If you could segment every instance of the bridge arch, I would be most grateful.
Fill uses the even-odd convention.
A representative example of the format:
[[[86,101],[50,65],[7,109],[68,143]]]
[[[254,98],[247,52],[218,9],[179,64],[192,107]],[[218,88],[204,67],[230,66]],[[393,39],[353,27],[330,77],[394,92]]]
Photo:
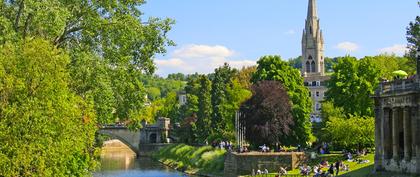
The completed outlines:
[[[97,132],[100,134],[106,135],[111,137],[115,139],[117,139],[126,145],[134,152],[138,155],[139,153],[139,148],[140,132],[137,131],[135,132],[130,131],[126,128],[118,128],[120,129],[114,128],[107,128],[105,129],[101,129]]]

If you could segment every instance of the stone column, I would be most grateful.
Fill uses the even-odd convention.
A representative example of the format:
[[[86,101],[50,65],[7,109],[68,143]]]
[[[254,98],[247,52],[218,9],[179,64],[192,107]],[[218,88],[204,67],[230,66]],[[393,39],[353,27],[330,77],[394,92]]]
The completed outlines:
[[[413,144],[415,144],[413,151],[417,152],[416,153],[416,173],[419,174],[420,174],[420,141],[419,136],[416,135],[415,137],[413,140]],[[419,107],[416,107],[415,112],[416,110],[415,117],[411,118],[414,119],[413,124],[413,128],[412,126],[413,131],[416,134],[419,134],[420,132],[420,111]]]
[[[378,170],[382,170],[383,167],[382,166],[383,150],[382,143],[381,143],[383,139],[382,136],[382,124],[384,109],[381,109],[383,108],[377,106],[376,108],[375,106],[375,170],[380,171]]]
[[[383,136],[382,135],[383,155],[383,159],[390,159],[392,156],[392,137],[391,130],[392,132],[391,122],[392,124],[391,120],[390,109],[386,108],[384,108],[383,111],[383,115],[381,131]]]
[[[392,156],[395,161],[398,161],[399,159],[399,126],[398,124],[399,114],[398,110],[400,110],[396,107],[395,106],[392,110],[392,136],[393,152],[393,156]]]
[[[411,127],[410,112],[410,108],[408,107],[404,107],[406,108],[403,108],[403,127],[404,135],[404,160],[408,161],[411,160],[412,145],[411,138],[411,132],[412,134]]]
[[[417,153],[416,152],[416,144],[417,134],[416,129],[417,131],[417,127],[416,123],[417,119],[416,119],[418,115],[417,112],[419,108],[417,107],[411,107],[410,111],[411,113],[411,123],[412,139],[412,159],[415,159]]]

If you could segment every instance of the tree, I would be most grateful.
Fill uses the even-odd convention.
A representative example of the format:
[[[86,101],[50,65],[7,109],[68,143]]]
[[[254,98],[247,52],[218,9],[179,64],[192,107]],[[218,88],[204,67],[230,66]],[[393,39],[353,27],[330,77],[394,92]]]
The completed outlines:
[[[240,86],[243,88],[249,89],[250,88],[252,84],[251,82],[251,78],[253,74],[256,70],[256,66],[252,66],[248,67],[243,67],[237,74],[234,78],[235,79],[239,82]]]
[[[412,65],[408,58],[395,56],[395,54],[389,55],[391,54],[384,54],[380,55],[371,57],[367,56],[362,59],[363,60],[365,59],[370,61],[371,62],[379,69],[381,78],[389,80],[393,80],[394,75],[391,73],[397,70],[402,70],[406,71],[409,75],[411,75],[415,74],[415,65]]]
[[[174,44],[166,38],[166,34],[171,28],[173,21],[169,19],[163,19],[151,18],[146,22],[141,19],[142,14],[138,8],[145,2],[141,0],[125,1],[118,0],[110,2],[100,1],[87,1],[75,0],[71,1],[57,0],[38,1],[32,0],[19,0],[15,1],[0,1],[0,37],[0,44],[8,42],[39,37],[49,41],[57,47],[70,53],[71,61],[68,67],[72,71],[71,75],[74,82],[86,86],[81,87],[71,84],[73,90],[83,98],[87,95],[93,95],[96,112],[104,115],[100,120],[108,123],[108,119],[128,119],[143,107],[145,91],[138,78],[145,73],[150,75],[156,70],[152,58],[157,53],[164,53],[166,46]],[[78,78],[84,74],[79,73],[80,66],[94,70],[101,66],[105,71],[101,71],[101,80],[95,81],[92,77]],[[115,114],[111,115],[104,113],[109,110],[114,110]],[[104,92],[98,91],[97,86],[103,87]],[[81,59],[84,54],[89,60]]]
[[[90,171],[95,167],[95,156],[94,139],[96,128],[96,119],[92,104],[93,98],[89,96],[83,99],[70,90],[68,86],[69,80],[69,72],[67,68],[70,58],[65,51],[56,48],[47,41],[40,39],[32,39],[14,43],[8,43],[0,46],[0,140],[2,144],[0,148],[0,176],[81,176],[90,175]]]
[[[302,56],[301,56],[294,58],[290,58],[288,61],[289,65],[294,68],[297,69],[301,69],[302,67]]]
[[[420,46],[420,16],[416,16],[416,19],[412,22],[410,22],[408,27],[407,28],[407,34],[406,32],[407,38],[406,36],[408,43],[408,48],[409,50],[407,54],[406,52],[406,57],[410,58],[411,64],[411,65],[415,65],[416,63],[416,55],[417,51]],[[419,5],[420,7],[420,3],[419,1]]]
[[[208,138],[212,131],[211,130],[212,107],[211,102],[211,82],[205,75],[201,75],[199,78],[200,88],[199,87],[198,104],[198,109],[196,127],[197,125],[197,133],[199,141],[203,142]]]
[[[366,117],[352,116],[349,118],[331,117],[329,121],[327,122],[325,130],[328,136],[335,146],[348,149],[355,149],[370,148],[374,147],[374,141],[375,137],[374,132],[375,128],[374,123],[374,117]]]
[[[345,56],[347,57],[338,58],[338,63],[333,68],[334,72],[331,76],[331,78],[328,82],[327,86],[328,90],[326,93],[326,100],[332,102],[334,106],[343,108],[346,115],[350,114],[362,116],[373,116],[373,101],[370,97],[374,92],[379,84],[380,72],[378,68],[370,59],[366,58],[359,61],[355,57]]]
[[[260,81],[252,86],[252,97],[249,99],[242,105],[240,110],[243,115],[241,118],[246,128],[246,138],[252,145],[257,146],[264,144],[274,145],[278,143],[285,145],[289,145],[287,136],[290,136],[294,130],[293,126],[295,122],[292,115],[292,106],[285,88],[277,81]]]
[[[172,73],[174,74],[169,74],[167,77],[167,79],[174,80],[182,81],[186,81],[187,77],[182,73]]]
[[[212,81],[211,100],[213,110],[212,121],[212,128],[214,133],[219,132],[224,129],[226,125],[225,122],[228,118],[228,111],[226,108],[226,103],[228,103],[227,97],[226,88],[232,84],[232,79],[238,70],[232,69],[226,62],[222,67],[216,68],[213,77]]]
[[[287,141],[288,145],[294,145],[299,144],[304,145],[315,140],[311,132],[310,114],[311,110],[311,101],[309,97],[309,91],[304,85],[302,76],[300,74],[299,70],[293,68],[288,65],[288,63],[281,60],[280,56],[264,56],[257,62],[258,64],[257,70],[254,74],[252,78],[252,82],[256,83],[260,81],[269,80],[280,81],[287,91],[289,98],[292,103],[292,113],[295,123],[293,127],[294,132],[289,136]]]

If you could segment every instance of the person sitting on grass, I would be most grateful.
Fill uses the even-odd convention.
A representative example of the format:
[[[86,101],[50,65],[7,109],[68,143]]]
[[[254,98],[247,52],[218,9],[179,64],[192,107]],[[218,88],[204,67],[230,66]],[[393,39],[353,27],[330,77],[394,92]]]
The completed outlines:
[[[280,168],[278,174],[279,172],[279,176],[286,175],[287,175],[287,170],[285,168],[281,167]]]

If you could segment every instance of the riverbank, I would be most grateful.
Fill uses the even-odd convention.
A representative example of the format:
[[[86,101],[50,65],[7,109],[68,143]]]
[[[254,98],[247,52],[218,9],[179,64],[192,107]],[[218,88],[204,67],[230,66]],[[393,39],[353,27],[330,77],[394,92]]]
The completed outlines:
[[[213,177],[214,176],[223,176],[225,150],[216,149],[210,146],[196,147],[191,146],[183,144],[175,144],[163,148],[153,154],[152,157],[165,165],[188,174]]]

